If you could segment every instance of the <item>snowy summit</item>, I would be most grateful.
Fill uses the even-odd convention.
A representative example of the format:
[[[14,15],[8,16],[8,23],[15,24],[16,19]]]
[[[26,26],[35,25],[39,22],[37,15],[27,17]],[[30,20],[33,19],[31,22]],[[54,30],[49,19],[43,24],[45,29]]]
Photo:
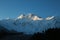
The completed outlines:
[[[50,20],[54,18],[54,16],[50,16],[52,17],[47,17],[46,20]]]
[[[21,14],[21,15],[16,18],[18,19],[29,18],[33,20],[43,20],[43,18],[41,18],[33,14],[29,14],[27,15]]]

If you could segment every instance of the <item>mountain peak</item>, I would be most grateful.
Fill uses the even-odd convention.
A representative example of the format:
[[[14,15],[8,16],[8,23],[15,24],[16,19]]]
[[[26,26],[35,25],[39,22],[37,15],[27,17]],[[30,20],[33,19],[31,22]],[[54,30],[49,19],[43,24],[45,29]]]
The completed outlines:
[[[55,16],[49,16],[51,17],[47,17],[46,20],[50,20],[55,18]]]
[[[29,15],[28,13],[28,16],[29,18],[35,16],[35,15],[30,13]]]
[[[25,19],[23,18],[31,19],[35,21],[36,20],[50,20],[56,17],[54,16],[50,16],[44,19],[45,18],[40,17],[30,13],[31,14],[25,15],[26,14],[22,14],[16,18],[19,19]]]
[[[44,19],[37,16],[35,16],[31,19],[36,20],[42,20]]]
[[[26,15],[22,14],[21,15],[17,17],[17,19],[21,19],[25,18],[29,19],[27,18],[34,20],[43,20],[43,18],[42,18],[30,13],[31,14]]]
[[[23,15],[22,13],[21,15],[17,17],[17,19],[21,19],[25,17],[24,13]]]

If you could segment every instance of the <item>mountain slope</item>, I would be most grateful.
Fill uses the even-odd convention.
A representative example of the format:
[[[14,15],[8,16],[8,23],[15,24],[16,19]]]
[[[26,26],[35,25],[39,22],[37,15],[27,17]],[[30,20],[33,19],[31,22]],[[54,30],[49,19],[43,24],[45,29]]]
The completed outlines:
[[[8,19],[0,20],[0,25],[5,26],[3,27],[9,30],[14,30],[18,32],[24,32],[26,34],[34,34],[35,33],[44,31],[50,28],[57,28],[55,27],[60,28],[60,18],[59,17],[55,17],[53,16],[45,18],[45,19],[41,17],[37,16],[33,14],[29,14],[27,15],[21,15],[15,19]]]

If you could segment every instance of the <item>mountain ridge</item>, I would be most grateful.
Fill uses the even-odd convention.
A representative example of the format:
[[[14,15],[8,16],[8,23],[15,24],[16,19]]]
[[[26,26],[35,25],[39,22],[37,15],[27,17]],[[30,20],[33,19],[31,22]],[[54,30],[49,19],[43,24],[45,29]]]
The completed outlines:
[[[60,23],[59,23],[60,21],[59,20],[60,20],[60,18],[59,17],[55,17],[55,16],[47,17],[48,20],[46,20],[46,18],[45,19],[41,17],[35,15],[34,14],[29,14],[29,15],[21,15],[17,17],[16,19],[5,19],[5,20],[0,20],[0,25],[4,26],[6,29],[8,29],[8,30],[14,30],[18,32],[24,32],[25,34],[33,34],[37,32],[41,32],[46,30],[50,28],[56,28],[57,27],[57,28],[60,28],[60,25],[59,25]],[[58,27],[59,26],[59,27]]]

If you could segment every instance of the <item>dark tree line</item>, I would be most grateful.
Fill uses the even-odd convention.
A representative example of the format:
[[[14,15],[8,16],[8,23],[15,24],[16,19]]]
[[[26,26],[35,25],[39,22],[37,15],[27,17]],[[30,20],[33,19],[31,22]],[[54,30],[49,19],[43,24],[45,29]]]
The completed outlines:
[[[60,27],[59,29],[57,28],[53,29],[55,28],[51,29],[46,30],[44,33],[39,33],[39,32],[34,34],[31,38],[33,40],[60,40]]]

